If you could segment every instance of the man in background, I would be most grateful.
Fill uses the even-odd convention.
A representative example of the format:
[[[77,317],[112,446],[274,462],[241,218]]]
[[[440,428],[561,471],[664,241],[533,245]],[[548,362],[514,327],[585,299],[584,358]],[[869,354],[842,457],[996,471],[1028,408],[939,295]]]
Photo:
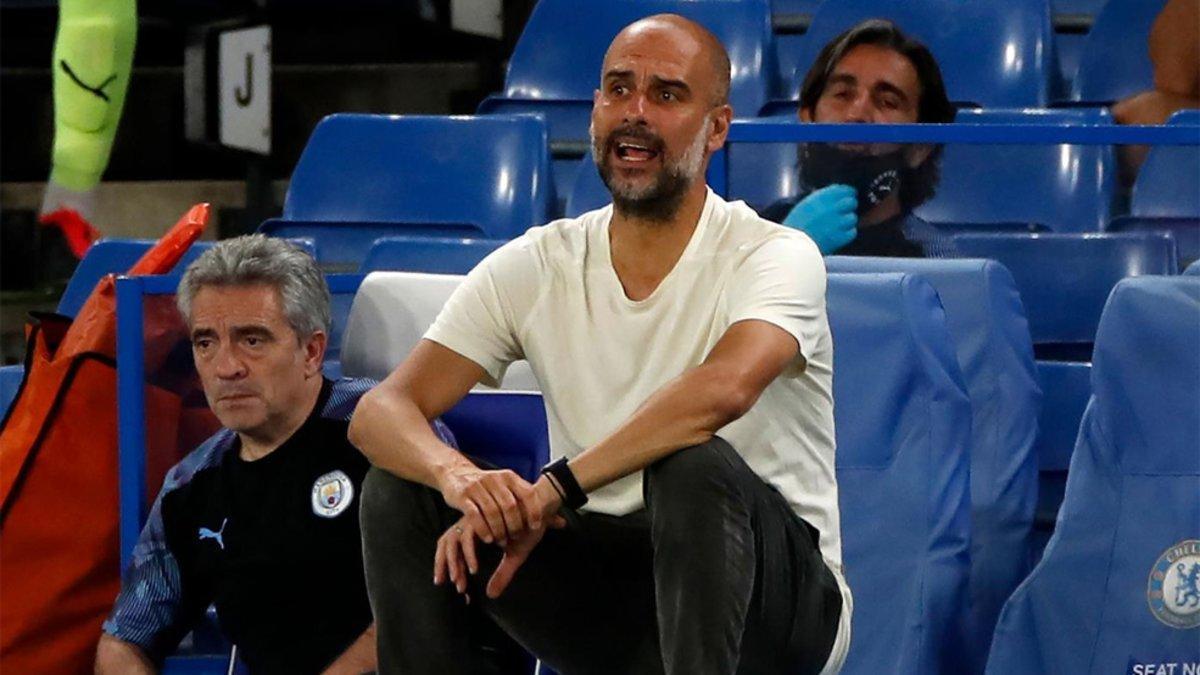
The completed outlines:
[[[189,266],[180,283],[176,301],[189,328],[194,359],[210,408],[225,427],[170,471],[134,551],[133,560],[98,647],[97,673],[153,673],[213,603],[224,635],[238,647],[238,657],[256,673],[360,673],[375,670],[375,634],[363,574],[357,503],[368,463],[346,440],[347,425],[361,395],[376,383],[349,379],[330,381],[321,374],[330,326],[330,292],[312,257],[285,241],[256,235],[222,241]],[[447,444],[454,441],[438,423],[434,430]]]
[[[933,226],[913,214],[913,210],[933,196],[939,177],[940,147],[923,145],[804,143],[800,149],[800,174],[803,196],[778,201],[763,210],[763,217],[807,232],[824,254],[906,257],[921,257],[939,252],[944,240]],[[927,47],[906,35],[891,21],[875,19],[862,22],[838,36],[823,48],[806,75],[801,88],[799,114],[802,122],[907,124],[920,122],[945,123],[953,121],[956,112],[948,98],[940,69]]]

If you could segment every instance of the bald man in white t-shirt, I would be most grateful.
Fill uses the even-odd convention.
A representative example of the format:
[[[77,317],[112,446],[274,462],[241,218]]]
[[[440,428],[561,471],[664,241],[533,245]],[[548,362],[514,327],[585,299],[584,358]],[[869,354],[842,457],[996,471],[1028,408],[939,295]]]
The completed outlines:
[[[364,483],[361,514],[368,588],[377,624],[380,672],[437,674],[489,672],[474,632],[480,610],[531,652],[561,673],[771,674],[836,672],[844,661],[850,638],[851,596],[842,571],[831,386],[832,347],[825,307],[825,271],[819,250],[805,234],[763,220],[743,204],[721,200],[702,181],[709,159],[725,142],[731,118],[728,57],[717,39],[694,22],[664,14],[628,25],[607,52],[591,116],[594,157],[614,204],[578,217],[535,228],[493,253],[468,275],[418,346],[385,382],[360,401],[349,435],[375,466]],[[498,384],[510,362],[527,359],[545,395],[553,460],[532,485],[510,472],[479,465],[434,437],[427,422],[449,409],[477,383]]]

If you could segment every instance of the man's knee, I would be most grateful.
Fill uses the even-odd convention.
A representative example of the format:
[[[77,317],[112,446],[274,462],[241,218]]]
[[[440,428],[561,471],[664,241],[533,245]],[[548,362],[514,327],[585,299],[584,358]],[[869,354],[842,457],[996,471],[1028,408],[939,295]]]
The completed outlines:
[[[677,451],[648,467],[646,474],[647,501],[652,506],[663,506],[665,501],[681,503],[684,508],[695,508],[702,505],[705,498],[735,497],[742,495],[742,482],[748,478],[751,471],[736,450],[723,439],[715,436],[708,442]]]
[[[437,531],[437,517],[436,495],[430,488],[395,476],[379,468],[370,468],[363,481],[359,509],[359,515],[364,547],[382,544],[381,539],[391,541],[413,534]]]

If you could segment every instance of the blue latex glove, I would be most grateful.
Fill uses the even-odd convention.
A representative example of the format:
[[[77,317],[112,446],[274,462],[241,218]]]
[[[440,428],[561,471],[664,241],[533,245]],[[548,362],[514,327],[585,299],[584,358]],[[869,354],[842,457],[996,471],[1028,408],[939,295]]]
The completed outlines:
[[[857,235],[857,199],[855,189],[847,185],[835,184],[815,191],[795,205],[784,220],[782,224],[804,232],[812,238],[823,255],[831,254],[853,241]]]

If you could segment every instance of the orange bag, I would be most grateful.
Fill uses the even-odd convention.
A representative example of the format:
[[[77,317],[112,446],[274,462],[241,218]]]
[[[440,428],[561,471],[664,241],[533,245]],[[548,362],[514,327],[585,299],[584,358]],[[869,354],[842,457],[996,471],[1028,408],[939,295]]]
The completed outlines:
[[[109,274],[97,286],[74,321],[57,315],[39,315],[29,329],[24,381],[0,429],[0,668],[7,673],[90,673],[101,625],[119,591],[116,370],[115,365],[115,277]],[[169,272],[202,232],[210,213],[207,203],[193,207],[128,273],[155,274]],[[147,385],[146,411],[156,424],[147,426],[147,446],[151,456],[178,455],[181,402],[179,393]],[[148,303],[147,324],[153,328],[146,341],[147,374],[167,361],[169,351],[184,337],[178,317],[168,315],[167,303]]]

